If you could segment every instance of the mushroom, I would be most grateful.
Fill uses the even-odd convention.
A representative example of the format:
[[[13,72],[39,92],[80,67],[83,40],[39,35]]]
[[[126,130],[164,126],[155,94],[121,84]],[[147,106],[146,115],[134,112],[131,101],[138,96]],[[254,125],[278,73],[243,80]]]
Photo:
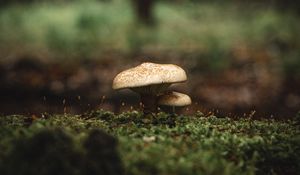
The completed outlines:
[[[181,107],[186,106],[191,104],[191,98],[187,95],[182,93],[171,91],[159,96],[157,102],[158,105],[167,106],[171,106],[172,108],[172,113],[175,113],[175,107]]]
[[[159,64],[147,62],[141,64],[137,66],[121,72],[114,78],[112,87],[114,90],[128,88],[139,94],[140,94],[142,105],[143,103],[143,110],[144,114],[151,114],[157,110],[157,104],[156,100],[158,95],[163,92],[173,83],[177,83],[186,81],[187,77],[185,71],[180,67],[176,65],[170,64]]]

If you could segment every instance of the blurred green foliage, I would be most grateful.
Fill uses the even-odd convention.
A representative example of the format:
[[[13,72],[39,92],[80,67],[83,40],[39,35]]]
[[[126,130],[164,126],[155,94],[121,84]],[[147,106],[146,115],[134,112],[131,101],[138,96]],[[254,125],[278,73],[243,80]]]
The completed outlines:
[[[100,129],[118,138],[119,142],[118,149],[124,165],[126,174],[237,174],[297,174],[300,169],[300,129],[296,120],[276,121],[272,119],[254,120],[247,118],[243,118],[236,120],[228,118],[218,118],[214,116],[204,116],[201,112],[191,116],[177,116],[159,113],[152,122],[147,124],[143,122],[141,113],[133,111],[116,115],[110,112],[100,110],[90,112],[80,116],[66,115],[43,115],[45,118],[35,119],[28,126],[28,118],[21,116],[0,116],[0,163],[0,172],[9,168],[19,171],[14,166],[18,167],[27,166],[27,171],[37,167],[44,168],[45,171],[52,170],[56,163],[61,161],[62,170],[66,170],[67,174],[75,174],[79,171],[82,159],[74,162],[67,159],[71,157],[86,156],[85,162],[89,164],[88,169],[95,170],[101,165],[114,166],[113,162],[107,161],[105,165],[98,158],[104,155],[110,160],[116,160],[114,152],[107,151],[109,144],[115,145],[113,139],[105,134],[98,137]],[[43,161],[46,157],[48,164],[41,161],[28,165],[23,160],[33,159],[34,155]],[[93,150],[90,155],[86,150]],[[42,153],[37,152],[42,148]],[[94,171],[94,175],[100,172]],[[18,162],[17,165],[11,162]]]
[[[173,3],[166,1],[157,1],[154,12],[157,22],[156,28],[148,28],[136,22],[130,1],[117,0],[105,1],[75,1],[64,3],[52,3],[45,1],[20,5],[12,5],[1,9],[0,16],[0,50],[3,57],[11,53],[33,55],[42,55],[48,58],[99,58],[105,52],[115,52],[123,54],[133,54],[141,52],[147,52],[162,53],[171,52],[179,54],[196,54],[198,59],[207,62],[212,69],[221,69],[231,62],[231,53],[234,47],[241,45],[251,48],[265,49],[273,58],[281,61],[287,72],[296,73],[299,66],[299,55],[300,45],[298,16],[293,13],[281,13],[272,6],[243,6],[232,3],[210,3],[203,1],[196,3],[192,1],[177,1]]]

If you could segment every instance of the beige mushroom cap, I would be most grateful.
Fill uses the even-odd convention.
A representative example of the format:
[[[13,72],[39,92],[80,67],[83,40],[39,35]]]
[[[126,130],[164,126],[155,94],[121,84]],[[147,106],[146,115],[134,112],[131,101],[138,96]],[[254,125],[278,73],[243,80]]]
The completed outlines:
[[[166,94],[159,96],[157,102],[159,105],[172,106],[178,106],[178,107],[182,106],[186,106],[191,104],[192,103],[191,98],[187,95],[182,93],[171,91],[173,92],[169,92]]]
[[[147,62],[139,65],[133,68],[123,71],[120,73],[114,78],[112,88],[114,89],[133,88],[145,86],[163,84],[167,84],[183,82],[187,80],[186,72],[180,67],[176,65],[170,64],[159,64]]]

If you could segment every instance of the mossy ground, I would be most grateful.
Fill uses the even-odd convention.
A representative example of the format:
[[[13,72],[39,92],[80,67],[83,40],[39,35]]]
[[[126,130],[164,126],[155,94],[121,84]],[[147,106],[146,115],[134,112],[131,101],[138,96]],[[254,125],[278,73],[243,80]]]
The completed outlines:
[[[300,129],[296,120],[276,121],[271,119],[253,120],[249,118],[233,119],[224,117],[208,116],[198,113],[192,116],[177,116],[160,113],[150,124],[142,120],[142,115],[138,112],[130,112],[117,115],[104,111],[95,111],[81,115],[43,115],[43,118],[34,119],[23,116],[6,116],[0,117],[0,171],[13,172],[7,167],[24,167],[25,163],[21,159],[26,157],[19,156],[16,152],[17,144],[34,145],[34,138],[38,138],[40,144],[42,132],[48,137],[44,132],[60,130],[48,138],[58,138],[59,142],[49,142],[46,149],[56,148],[47,153],[47,163],[43,164],[39,161],[37,165],[45,171],[41,174],[47,174],[55,165],[49,163],[54,156],[55,162],[71,162],[58,164],[66,174],[85,174],[91,169],[94,175],[106,169],[106,174],[118,174],[117,171],[109,171],[112,169],[102,167],[115,165],[126,174],[253,174],[297,174],[300,170]],[[108,136],[100,134],[100,138],[108,138],[108,143],[92,137],[93,133],[99,129],[117,138],[118,142],[117,147],[123,166],[118,165],[118,156],[112,151],[107,156],[108,151],[98,151],[106,147],[114,147],[114,140]],[[32,157],[38,149],[29,147],[25,155]],[[78,164],[91,165],[89,169],[81,170]],[[95,146],[85,146],[95,142],[99,143],[95,150]],[[95,154],[107,160],[97,160],[97,156],[88,157]],[[14,168],[14,174],[21,174],[18,168]],[[85,152],[94,151],[90,154]],[[71,159],[76,161],[72,163]]]

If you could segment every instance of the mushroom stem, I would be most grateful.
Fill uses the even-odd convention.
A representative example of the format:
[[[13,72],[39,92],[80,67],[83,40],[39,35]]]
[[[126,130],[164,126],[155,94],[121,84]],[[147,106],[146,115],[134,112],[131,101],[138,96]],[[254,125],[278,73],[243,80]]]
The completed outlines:
[[[152,114],[157,112],[157,102],[156,95],[148,94],[141,94],[141,101],[143,105],[143,111],[144,115],[148,115],[149,114],[154,115]]]
[[[175,110],[175,106],[172,106],[172,114],[174,115],[176,111]]]

